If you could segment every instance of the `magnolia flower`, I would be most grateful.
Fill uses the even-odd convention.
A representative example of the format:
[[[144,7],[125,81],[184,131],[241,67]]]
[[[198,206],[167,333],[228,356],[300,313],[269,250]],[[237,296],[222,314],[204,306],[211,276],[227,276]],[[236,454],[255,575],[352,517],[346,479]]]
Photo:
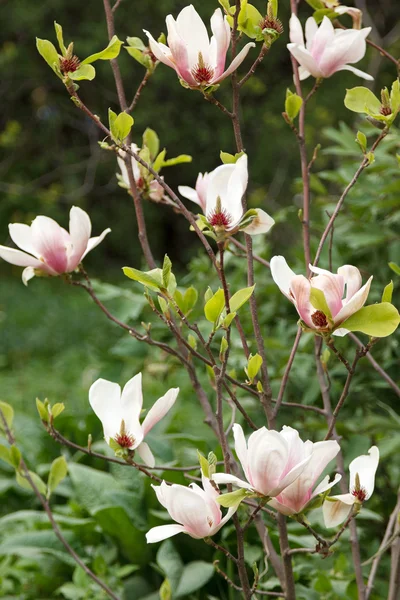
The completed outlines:
[[[329,476],[326,476],[315,489],[313,489],[317,480],[329,462],[337,455],[340,450],[339,444],[335,441],[323,441],[314,443],[312,447],[312,457],[298,478],[278,495],[269,502],[271,506],[280,512],[286,515],[291,515],[301,513],[313,498],[326,491],[332,487],[341,479],[341,475],[337,474],[332,482],[329,482]],[[302,444],[301,440],[297,437],[297,444]]]
[[[117,160],[121,173],[120,177],[122,178],[123,186],[130,190],[130,185],[128,173],[125,161],[126,153],[122,150],[118,150]],[[164,195],[164,192],[163,188],[159,182],[153,179],[148,186],[147,190],[149,198],[156,202],[161,201]],[[146,191],[146,182],[141,173],[138,162],[132,157],[131,158],[132,170],[135,183],[139,191]],[[138,154],[140,150],[136,144],[132,143],[131,148],[132,151]]]
[[[234,424],[233,429],[236,453],[241,463],[247,482],[231,474],[217,473],[213,475],[213,479],[217,484],[230,483],[266,497],[276,497],[299,477],[313,457],[313,443],[309,441],[303,442],[299,437],[298,432],[290,427],[284,426],[281,432],[267,430],[264,426],[251,434],[247,443],[242,428],[239,424]]]
[[[87,213],[78,207],[73,206],[70,211],[69,233],[51,218],[44,216],[39,216],[35,218],[30,226],[18,223],[8,225],[11,239],[21,250],[14,249],[6,246],[0,246],[0,257],[14,265],[25,267],[22,276],[23,283],[27,285],[28,281],[36,275],[43,274],[54,276],[74,271],[86,255],[101,242],[111,229],[107,228],[100,236],[91,238],[91,222]]]
[[[362,455],[354,459],[349,465],[350,481],[348,494],[343,494],[329,497],[324,501],[323,508],[323,514],[326,527],[331,528],[335,527],[343,522],[348,516],[354,504],[361,505],[370,498],[374,490],[375,480],[375,475],[379,461],[379,452],[378,447],[374,446],[369,449],[368,455]]]
[[[163,481],[161,486],[152,486],[160,503],[166,508],[171,517],[178,524],[172,524],[154,527],[146,535],[147,543],[155,543],[180,533],[185,533],[196,539],[201,539],[215,535],[234,513],[238,507],[230,508],[222,519],[221,508],[217,501],[219,493],[211,484],[209,480],[203,474],[202,479],[203,489],[193,482],[188,488],[179,484],[168,485]]]
[[[193,6],[189,5],[182,10],[175,21],[172,15],[168,15],[166,19],[168,34],[167,38],[168,46],[155,40],[151,34],[144,30],[149,39],[150,48],[157,59],[175,70],[179,78],[189,86],[194,88],[213,85],[217,84],[234,72],[244,60],[250,48],[255,46],[254,42],[247,43],[234,59],[228,69],[224,70],[227,52],[230,44],[231,36],[230,28],[226,16],[223,17],[221,9],[216,9],[211,19],[211,27],[213,34],[210,42],[206,27],[202,20]]]
[[[316,78],[326,78],[341,70],[348,70],[365,79],[374,80],[370,75],[353,67],[348,63],[356,63],[364,57],[366,50],[366,38],[371,31],[370,27],[359,30],[355,29],[343,30],[334,28],[329,18],[325,16],[319,28],[313,16],[307,20],[305,28],[306,44],[304,42],[302,27],[298,17],[292,13],[290,21],[290,42],[287,47],[291,53],[300,65],[299,74],[301,79],[305,79],[311,75]]]
[[[320,332],[331,332],[335,335],[343,336],[350,332],[344,328],[338,329],[341,324],[353,314],[362,308],[366,301],[369,293],[372,277],[361,288],[362,282],[361,274],[355,266],[345,265],[339,268],[337,274],[309,265],[310,270],[317,275],[309,279],[301,275],[296,275],[289,267],[284,257],[275,255],[270,261],[271,275],[283,294],[294,304],[304,324],[310,329]],[[321,297],[318,291],[322,292],[323,310],[321,304]],[[318,309],[313,305],[318,303]]]
[[[274,224],[274,220],[263,210],[257,209],[251,221],[245,227],[241,227],[241,222],[244,216],[242,201],[243,196],[247,188],[248,178],[247,155],[243,154],[235,163],[221,165],[209,174],[199,174],[196,184],[196,190],[186,186],[179,186],[179,191],[183,196],[200,205],[209,223],[218,233],[223,232],[228,234],[235,233],[239,228],[251,235],[259,234],[268,232]]]
[[[102,423],[106,442],[110,445],[112,439],[121,449],[136,450],[144,462],[152,468],[155,464],[155,459],[147,443],[143,441],[148,432],[163,418],[173,405],[179,392],[179,388],[171,388],[165,395],[158,399],[149,411],[141,424],[139,420],[142,408],[143,397],[142,392],[142,376],[140,372],[128,381],[121,393],[121,389],[118,384],[103,379],[99,379],[93,383],[89,391],[89,401],[93,410]]]

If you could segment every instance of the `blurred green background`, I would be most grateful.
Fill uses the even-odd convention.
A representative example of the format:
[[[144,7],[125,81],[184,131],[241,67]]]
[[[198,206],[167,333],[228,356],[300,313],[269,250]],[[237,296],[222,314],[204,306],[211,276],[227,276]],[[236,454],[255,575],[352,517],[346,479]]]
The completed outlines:
[[[89,432],[101,450],[105,451],[100,424],[88,408],[87,391],[98,376],[122,383],[143,369],[146,408],[172,385],[182,388],[176,407],[149,439],[159,464],[175,460],[184,465],[197,463],[196,448],[205,453],[216,448],[185,373],[174,360],[138,343],[111,324],[82,291],[58,280],[34,279],[26,289],[21,283],[21,269],[0,263],[0,361],[1,399],[12,404],[16,412],[16,437],[30,466],[45,478],[51,461],[62,451],[71,463],[70,474],[51,502],[67,537],[99,576],[103,577],[124,599],[158,599],[158,589],[165,576],[171,579],[176,597],[220,599],[240,597],[214,573],[211,563],[217,556],[210,548],[183,535],[158,547],[147,547],[143,536],[149,527],[166,520],[148,483],[129,468],[110,467],[60,448],[42,429],[35,407],[36,396],[67,405],[56,424],[65,436],[85,446]],[[29,222],[38,214],[50,215],[66,227],[70,207],[77,204],[90,214],[95,235],[110,225],[112,233],[84,262],[100,296],[116,315],[140,328],[140,322],[154,321],[139,285],[125,281],[120,268],[126,264],[141,269],[142,263],[131,197],[117,185],[115,156],[99,148],[100,135],[94,124],[74,107],[62,85],[35,50],[35,36],[55,41],[53,20],[63,25],[65,39],[75,41],[75,51],[81,58],[101,49],[108,43],[102,1],[52,0],[44,3],[0,1],[0,192],[0,242],[9,245],[8,222]],[[302,269],[301,226],[297,215],[301,202],[297,143],[281,116],[287,87],[293,86],[287,43],[288,2],[281,2],[280,12],[286,30],[242,92],[242,125],[250,169],[249,202],[272,213],[277,223],[267,239],[255,239],[255,251],[266,259],[282,252],[294,268]],[[0,596],[25,600],[56,598],[95,600],[103,597],[79,569],[75,569],[53,535],[32,496],[16,485],[12,469],[0,464]],[[379,301],[383,288],[392,277],[398,288],[398,277],[388,267],[390,260],[400,264],[398,131],[393,129],[349,198],[335,226],[333,265],[356,264],[365,278],[374,275],[370,301]],[[139,144],[146,126],[156,130],[169,155],[190,154],[194,161],[162,172],[171,187],[194,184],[198,172],[210,171],[219,164],[219,151],[235,152],[230,121],[198,93],[181,88],[173,71],[160,64],[144,90],[135,111],[134,140]],[[377,549],[400,482],[398,455],[400,446],[398,398],[363,359],[338,426],[347,462],[377,442],[383,457],[377,480],[378,491],[359,520],[364,560]],[[312,175],[312,244],[314,252],[330,212],[362,157],[354,140],[358,127],[374,140],[377,131],[343,107],[344,89],[364,83],[346,71],[327,80],[309,103],[307,133],[310,156],[316,144],[322,144]],[[209,284],[215,290],[218,285],[201,247],[183,219],[165,207],[146,202],[145,213],[149,236],[157,261],[168,252],[181,289],[194,284],[200,295],[193,317],[202,319],[203,294]],[[276,395],[296,330],[296,311],[281,296],[264,267],[256,265],[257,293],[273,388]],[[316,599],[356,598],[346,534],[334,555],[322,562],[318,556],[296,559],[295,569],[299,598]],[[155,36],[165,29],[165,14],[177,14],[186,3],[172,0],[144,2],[122,1],[116,13],[116,32],[121,40],[149,29]],[[293,369],[285,400],[320,405],[321,401],[314,370],[312,337],[304,335]],[[373,19],[372,38],[396,55],[400,56],[399,4],[382,0],[364,3]],[[108,107],[118,108],[110,64],[98,61],[96,80],[81,83],[80,95],[93,112],[106,119]],[[369,49],[365,59],[357,66],[374,75],[373,90],[391,85],[396,76],[394,66]],[[281,422],[298,428],[315,440],[323,438],[325,423],[313,414],[282,409]],[[399,347],[397,334],[379,343],[372,353],[398,383]],[[145,70],[122,49],[119,61],[129,99],[133,96]],[[233,292],[246,284],[246,266],[243,258],[229,255],[226,267]],[[331,395],[336,402],[345,379],[344,369],[330,357]],[[256,535],[250,531],[246,547],[247,563],[263,562]],[[244,381],[244,362],[236,332],[230,365]],[[373,599],[386,597],[389,560],[384,558]],[[239,397],[258,426],[265,424],[258,405],[240,392]],[[289,527],[292,545],[313,544],[301,527],[293,523]],[[217,6],[216,1],[204,0],[193,4],[206,21]],[[229,81],[223,83],[216,96],[229,107],[231,91]],[[154,337],[169,342],[169,334],[156,322],[152,323]],[[213,391],[200,364],[198,374],[213,402]],[[345,338],[337,344],[350,357],[355,347]],[[252,351],[255,350],[245,308],[242,316]],[[272,573],[268,572],[264,589],[279,589]],[[230,526],[221,533],[227,546],[235,542]],[[253,50],[239,71],[244,74],[257,53]],[[300,13],[304,18],[312,14],[309,6],[301,4]],[[329,267],[326,251],[320,266]],[[178,475],[167,478],[183,482]]]

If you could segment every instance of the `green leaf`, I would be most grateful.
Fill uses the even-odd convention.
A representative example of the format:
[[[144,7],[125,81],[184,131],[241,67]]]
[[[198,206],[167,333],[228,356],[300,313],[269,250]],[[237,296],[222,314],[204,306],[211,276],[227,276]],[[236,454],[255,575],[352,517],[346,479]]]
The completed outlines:
[[[183,298],[184,308],[184,312],[185,314],[189,313],[189,311],[193,309],[197,302],[198,298],[198,293],[196,289],[192,286],[191,285],[186,291]]]
[[[143,66],[149,71],[153,71],[155,66],[151,59],[151,57],[147,54],[143,53],[143,51],[138,48],[129,46],[124,46],[129,55],[134,58],[137,62]]]
[[[146,48],[146,46],[140,38],[136,37],[127,37],[126,40],[129,46],[135,48],[140,49],[138,50],[144,51]]]
[[[225,302],[224,293],[223,289],[219,288],[215,294],[209,299],[205,305],[204,310],[205,315],[208,321],[214,324],[217,322],[225,306]]]
[[[184,163],[188,163],[192,162],[192,157],[189,155],[182,154],[174,158],[168,159],[163,161],[162,166],[162,167],[166,167],[173,166]]]
[[[235,293],[230,299],[229,304],[230,308],[230,312],[237,312],[241,306],[243,306],[249,299],[254,291],[255,285],[242,289]]]
[[[10,455],[11,465],[17,470],[19,469],[22,456],[20,450],[14,445],[13,444],[10,448]]]
[[[164,164],[165,154],[166,156],[166,149],[163,149],[158,155],[154,162],[153,167],[153,168],[157,173],[160,171]]]
[[[29,475],[33,482],[36,487],[41,494],[46,495],[47,490],[47,486],[43,481],[35,472],[29,471]],[[29,481],[20,472],[16,472],[16,481],[22,488],[27,489],[33,492],[33,489]]]
[[[321,23],[323,19],[325,16],[332,20],[338,17],[337,13],[333,10],[328,8],[319,8],[314,12],[313,17],[317,23],[317,24]]]
[[[232,492],[220,495],[216,499],[218,503],[222,506],[226,508],[235,507],[239,505],[245,497],[246,497],[247,493],[245,489],[239,488],[241,489],[236,490]]]
[[[224,358],[229,346],[227,340],[225,336],[223,336],[221,340],[220,348],[219,357],[222,363],[224,360]]]
[[[397,309],[391,304],[387,302],[381,302],[383,303],[368,306],[362,308],[341,324],[342,327],[351,331],[359,331],[373,337],[381,338],[391,335],[397,328],[400,322],[400,317]]]
[[[47,499],[54,492],[57,487],[66,476],[68,472],[68,468],[67,463],[64,456],[60,456],[53,461],[50,470],[48,480]]]
[[[262,22],[263,18],[261,14],[257,9],[257,8],[250,4],[248,4],[247,0],[241,0],[241,8],[238,17],[238,29],[246,35],[252,39],[260,38],[261,30],[260,23]]]
[[[12,466],[13,466],[13,464],[11,458],[10,449],[3,445],[0,445],[0,460],[2,460],[8,464]]]
[[[315,287],[311,287],[310,296],[310,301],[312,305],[315,309],[320,311],[324,313],[329,319],[332,319],[332,315],[327,303],[325,296],[322,290]]]
[[[127,277],[131,279],[140,283],[145,286],[155,290],[159,290],[161,286],[161,282],[146,273],[130,267],[124,267],[122,270]]]
[[[160,589],[159,590],[159,596],[160,600],[171,600],[172,598],[172,594],[171,585],[168,579],[165,579],[161,585]]]
[[[271,9],[273,17],[276,18],[277,18],[278,14],[278,0],[269,0],[268,4]]]
[[[158,301],[162,312],[169,320],[170,318],[170,313],[169,306],[167,302],[162,296],[158,296]]]
[[[247,371],[246,371],[250,381],[253,382],[259,371],[262,365],[263,361],[262,357],[257,353],[254,356],[250,355],[248,361],[247,367]]]
[[[151,163],[155,160],[159,152],[159,148],[160,144],[159,139],[155,131],[147,127],[143,135],[143,145],[147,147],[150,151]]]
[[[209,287],[208,287],[204,295],[204,301],[207,302],[212,298],[213,294],[212,289]]]
[[[60,25],[55,21],[54,20],[54,24],[56,35],[59,45],[62,55],[65,56],[67,52],[65,45],[64,46],[63,33],[62,26]]]
[[[385,287],[382,296],[381,302],[386,302],[391,303],[392,299],[393,289],[394,288],[393,281],[392,281],[387,285]]]
[[[116,58],[119,54],[121,46],[124,42],[120,41],[116,35],[114,35],[105,49],[97,53],[91,55],[84,60],[83,60],[81,64],[84,65],[92,63],[98,60],[110,60]]]
[[[400,110],[400,83],[399,79],[396,79],[394,83],[392,85],[390,97],[390,104],[392,112],[395,116]]]
[[[14,416],[14,411],[11,405],[2,401],[0,401],[0,409],[6,422],[8,429],[11,429],[12,427]],[[1,419],[0,417],[0,431],[4,431],[5,430],[2,417]]]
[[[184,566],[180,556],[173,544],[171,540],[168,539],[162,543],[157,553],[156,560],[158,565],[163,572],[166,578],[168,578],[174,591],[176,590],[183,571]]]
[[[400,266],[393,262],[389,262],[388,265],[397,275],[400,275]]]
[[[367,152],[366,151],[367,145],[367,140],[366,135],[362,132],[358,131],[357,133],[356,140],[360,147],[363,153]]]
[[[295,119],[299,113],[303,102],[302,98],[296,94],[287,95],[285,102],[285,111],[289,118],[291,120]]]
[[[236,316],[237,313],[235,312],[230,312],[222,321],[219,325],[225,329],[228,329]]]
[[[122,141],[129,135],[132,125],[133,127],[134,120],[128,113],[122,112],[117,116],[115,112],[109,109],[109,125],[112,136],[114,140],[118,141]]]
[[[50,410],[54,420],[56,418],[64,411],[65,408],[65,405],[62,403],[57,403],[52,406]]]
[[[324,8],[324,2],[323,4],[322,0],[306,0],[307,3],[315,10],[321,9]]]
[[[369,89],[361,86],[360,86],[347,90],[344,102],[345,106],[350,110],[357,113],[364,113],[368,114],[371,113],[375,115],[380,113],[381,103],[377,97]]]
[[[244,155],[244,152],[237,153],[234,155],[231,154],[223,151],[220,151],[220,157],[221,161],[225,164],[232,164],[236,163],[239,158]]]
[[[197,453],[201,469],[202,472],[204,476],[208,478],[210,477],[209,472],[209,464],[207,459],[197,450]]]
[[[41,420],[48,424],[49,421],[49,414],[45,404],[37,398],[36,399],[36,406]]]
[[[74,81],[87,80],[91,81],[95,78],[96,72],[92,65],[85,65],[81,64],[81,65],[76,71],[68,73],[68,77]]]
[[[57,51],[54,45],[50,41],[36,38],[36,46],[38,51],[47,63],[57,75],[59,77],[62,79],[62,76],[59,67],[59,56]]]
[[[169,284],[170,277],[172,269],[172,264],[167,254],[165,254],[163,265],[162,274],[163,284],[165,288],[167,288]]]
[[[218,0],[219,4],[223,7],[227,14],[232,14],[232,8],[230,7],[229,0]]]
[[[177,598],[182,598],[180,597],[188,598],[188,596],[203,587],[214,575],[214,567],[212,564],[201,561],[193,561],[185,566],[175,594]]]

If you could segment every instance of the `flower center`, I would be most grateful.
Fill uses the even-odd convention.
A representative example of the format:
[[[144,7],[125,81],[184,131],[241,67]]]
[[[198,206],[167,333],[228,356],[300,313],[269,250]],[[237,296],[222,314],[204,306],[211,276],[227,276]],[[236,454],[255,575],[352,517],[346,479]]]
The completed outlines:
[[[267,15],[260,23],[259,25],[261,29],[262,30],[266,29],[270,29],[274,30],[280,35],[284,32],[284,28],[282,22],[277,18],[272,17],[274,16]]]
[[[325,315],[322,311],[318,310],[310,316],[313,323],[316,327],[321,327],[319,328],[327,327],[328,323],[326,315]]]
[[[115,442],[122,448],[129,448],[133,446],[135,442],[135,440],[134,436],[130,434],[126,431],[125,422],[123,419],[121,422],[120,431],[114,438]]]
[[[214,76],[214,69],[205,63],[201,52],[199,52],[198,57],[198,62],[192,70],[191,72],[193,77],[199,85],[209,84]]]
[[[393,113],[392,112],[391,108],[388,106],[382,106],[380,110],[380,113],[384,116],[388,116]]]
[[[232,219],[225,209],[220,210],[216,209],[210,213],[207,218],[210,224],[214,227],[218,227],[226,229],[229,225],[231,223]]]
[[[78,57],[74,55],[70,57],[64,57],[60,58],[60,69],[63,74],[69,73],[70,72],[74,72],[78,69],[80,65],[80,61]]]
[[[365,500],[367,495],[367,491],[362,487],[358,487],[360,488],[356,488],[350,493],[361,503],[363,503]]]

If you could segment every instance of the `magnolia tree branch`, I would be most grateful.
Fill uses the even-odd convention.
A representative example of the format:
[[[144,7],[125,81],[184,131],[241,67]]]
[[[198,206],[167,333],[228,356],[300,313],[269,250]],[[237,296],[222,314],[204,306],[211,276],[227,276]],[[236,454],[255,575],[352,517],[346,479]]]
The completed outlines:
[[[22,472],[23,477],[29,484],[32,490],[42,506],[48,518],[54,532],[57,537],[66,550],[74,560],[91,579],[101,588],[105,591],[108,596],[114,600],[120,600],[116,594],[108,587],[108,585],[95,575],[70,545],[65,538],[55,519],[48,500],[40,492],[32,478],[29,470],[23,458],[21,458],[19,468]],[[0,407],[0,420],[8,442],[12,446],[16,445],[16,440],[8,425],[7,421],[3,412]]]

